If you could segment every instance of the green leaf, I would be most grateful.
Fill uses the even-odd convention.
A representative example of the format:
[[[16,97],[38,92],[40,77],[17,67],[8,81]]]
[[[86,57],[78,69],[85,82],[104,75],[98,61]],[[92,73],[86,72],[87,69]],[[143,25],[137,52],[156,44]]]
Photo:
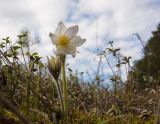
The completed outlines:
[[[20,38],[25,37],[27,36],[25,32],[24,34],[18,35],[16,36]]]
[[[32,55],[30,53],[30,52],[27,51],[26,54],[28,56]]]
[[[7,37],[6,40],[9,40],[9,37]]]
[[[12,54],[6,54],[7,57],[12,57]]]
[[[72,72],[72,69],[70,68],[67,69],[71,72]]]
[[[5,46],[2,42],[0,45],[1,48],[4,48]]]
[[[12,48],[15,50],[22,48],[19,46],[13,46]]]
[[[35,60],[35,61],[39,61],[42,57],[36,56],[34,56]]]
[[[29,67],[31,70],[34,64],[34,62],[32,60],[29,64]]]
[[[22,41],[18,41],[19,46],[20,45],[23,45],[25,43]]]
[[[6,43],[10,43],[10,40],[6,40]]]
[[[43,68],[44,66],[44,64],[40,62],[39,62],[36,64],[40,67],[38,68]]]
[[[126,64],[126,62],[122,62],[121,64]]]
[[[31,55],[34,56],[38,55],[38,53],[36,52]]]

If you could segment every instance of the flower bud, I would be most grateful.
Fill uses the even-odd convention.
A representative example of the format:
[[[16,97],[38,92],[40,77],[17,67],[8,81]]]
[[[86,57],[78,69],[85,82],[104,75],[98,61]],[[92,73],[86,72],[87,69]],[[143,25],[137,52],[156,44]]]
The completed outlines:
[[[48,65],[47,66],[50,72],[50,73],[55,80],[58,81],[61,70],[61,61],[59,56],[53,57],[52,55],[50,59],[48,57]]]

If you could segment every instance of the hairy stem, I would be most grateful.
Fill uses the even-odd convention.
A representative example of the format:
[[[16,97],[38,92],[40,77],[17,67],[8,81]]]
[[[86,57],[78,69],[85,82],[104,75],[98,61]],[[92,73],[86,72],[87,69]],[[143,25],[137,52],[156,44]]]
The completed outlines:
[[[61,108],[63,113],[63,115],[65,111],[64,106],[62,93],[60,88],[59,83],[60,82],[56,81],[58,93],[59,95],[61,106]]]
[[[64,101],[63,99],[64,105],[64,114],[66,118],[68,111],[68,98],[67,100],[68,94],[67,83],[66,79],[65,66],[65,56],[63,56],[62,59],[62,69],[63,83],[63,93]]]

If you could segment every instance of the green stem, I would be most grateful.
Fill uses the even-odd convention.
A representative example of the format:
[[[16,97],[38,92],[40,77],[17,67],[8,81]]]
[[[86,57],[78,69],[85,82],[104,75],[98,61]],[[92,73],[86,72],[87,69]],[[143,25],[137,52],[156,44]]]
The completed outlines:
[[[64,111],[64,106],[62,93],[60,88],[59,83],[60,82],[56,81],[57,87],[58,92],[61,105],[61,108],[64,115],[65,109]]]
[[[64,113],[65,117],[67,117],[68,109],[68,98],[67,100],[68,94],[67,83],[66,79],[65,66],[65,56],[63,56],[62,63],[62,68],[63,82],[63,90],[64,104]]]

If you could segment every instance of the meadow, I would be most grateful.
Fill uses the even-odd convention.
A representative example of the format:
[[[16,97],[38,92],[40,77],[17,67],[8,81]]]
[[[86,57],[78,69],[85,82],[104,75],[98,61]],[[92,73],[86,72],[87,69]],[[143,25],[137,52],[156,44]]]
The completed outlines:
[[[110,80],[112,88],[107,87],[104,83],[105,82],[98,72],[99,68],[98,67],[96,75],[91,75],[93,80],[89,80],[89,77],[87,83],[84,79],[85,72],[81,72],[79,75],[66,65],[66,55],[69,53],[76,57],[74,48],[70,51],[63,51],[58,47],[60,54],[54,53],[56,54],[48,58],[48,63],[43,63],[39,54],[35,52],[31,53],[29,48],[27,32],[24,32],[17,36],[18,40],[14,42],[8,37],[1,40],[0,47],[0,124],[126,124],[160,124],[159,114],[160,110],[160,103],[159,96],[160,92],[159,87],[159,79],[154,76],[152,80],[146,80],[149,78],[144,75],[137,75],[143,77],[147,85],[142,87],[137,81],[136,75],[138,71],[134,71],[130,63],[131,56],[123,56],[121,49],[114,46],[114,41],[109,41],[105,50],[98,54],[100,64],[102,57],[108,63],[108,67],[112,73]],[[63,47],[67,46],[69,41],[66,37],[62,36],[58,41]],[[122,66],[125,67],[125,72],[127,80],[122,80],[122,76],[120,72]],[[117,62],[113,68],[107,56],[112,56]],[[55,35],[50,34],[52,41]],[[153,59],[147,60],[147,62],[152,62]],[[85,39],[79,39],[84,42],[85,42]],[[114,71],[115,66],[118,71]],[[58,46],[54,40],[53,42]]]

